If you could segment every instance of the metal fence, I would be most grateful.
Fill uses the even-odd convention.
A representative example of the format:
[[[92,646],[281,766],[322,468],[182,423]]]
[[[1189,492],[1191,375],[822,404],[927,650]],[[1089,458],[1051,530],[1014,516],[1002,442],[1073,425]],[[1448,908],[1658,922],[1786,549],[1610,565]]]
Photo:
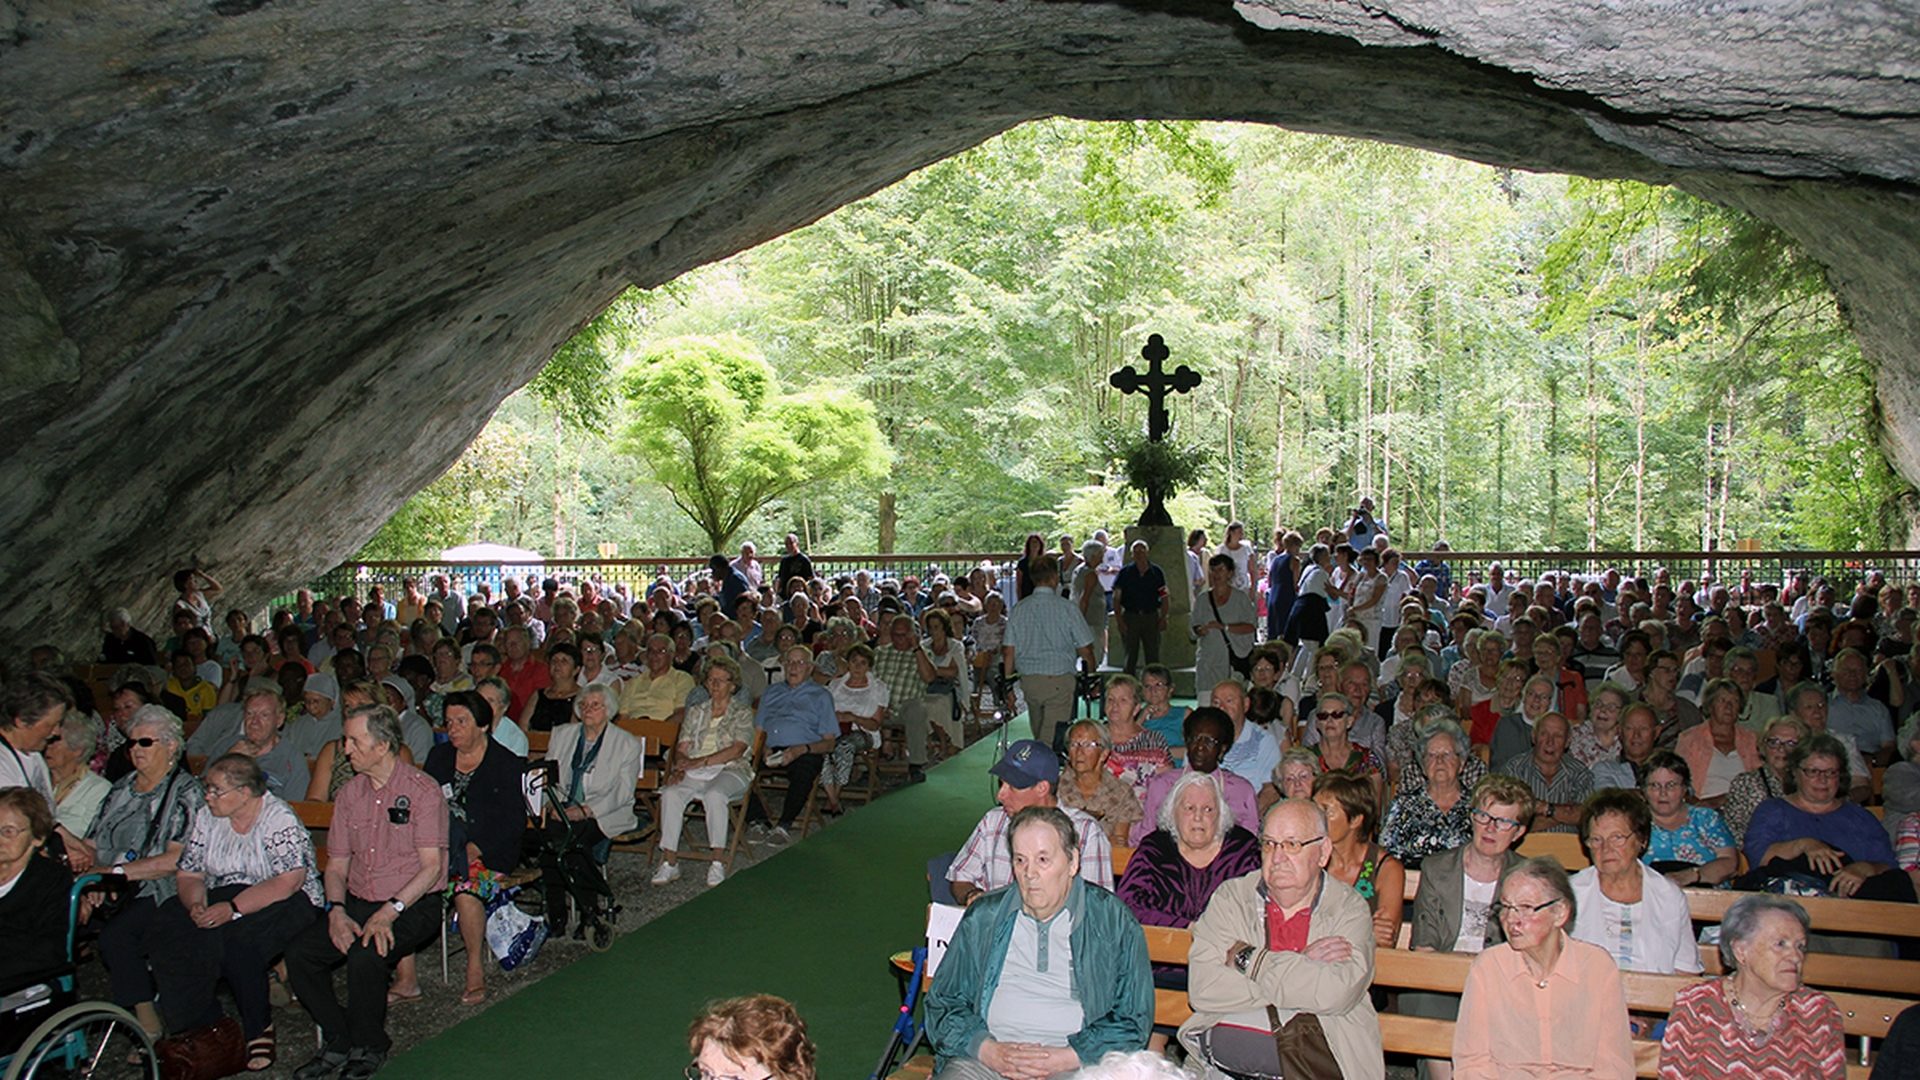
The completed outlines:
[[[1487,567],[1498,561],[1509,578],[1531,579],[1551,570],[1582,576],[1598,574],[1612,567],[1627,576],[1649,577],[1664,567],[1676,583],[1712,573],[1717,581],[1736,584],[1746,572],[1757,583],[1781,583],[1801,571],[1828,579],[1837,589],[1850,590],[1869,570],[1881,570],[1891,583],[1920,583],[1920,551],[1732,551],[1574,552],[1408,552],[1403,556],[1410,567],[1427,558],[1447,562],[1461,587],[1484,578]],[[662,575],[676,582],[703,571],[709,560],[703,556],[630,559],[559,559],[530,563],[407,561],[347,562],[307,584],[316,597],[365,596],[371,586],[379,584],[390,601],[398,596],[406,577],[424,582],[430,574],[443,573],[464,593],[474,593],[484,583],[494,595],[500,595],[502,578],[509,575],[536,581],[549,576],[568,582],[591,580],[610,586],[625,583],[632,595],[641,595]],[[999,574],[1009,573],[1019,554],[1014,552],[810,555],[816,574],[828,578],[865,569],[877,579],[941,573],[954,576],[986,563]],[[296,595],[292,591],[272,600],[272,607],[292,606]],[[768,567],[777,564],[777,555],[760,560]]]

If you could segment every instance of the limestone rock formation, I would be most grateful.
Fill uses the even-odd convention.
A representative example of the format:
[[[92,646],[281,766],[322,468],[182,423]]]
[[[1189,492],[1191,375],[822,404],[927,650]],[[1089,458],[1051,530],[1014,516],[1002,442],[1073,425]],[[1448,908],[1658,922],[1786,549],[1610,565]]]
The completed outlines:
[[[450,463],[499,403],[627,282],[648,286],[786,231],[1015,124],[1040,116],[1232,118],[1383,139],[1513,166],[1672,182],[1781,224],[1826,262],[1882,378],[1891,447],[1906,476],[1920,480],[1920,321],[1908,296],[1920,258],[1920,25],[1897,4],[1644,5],[1581,0],[1321,0],[1114,0],[1104,3],[930,0],[477,0],[463,4],[146,0],[92,6],[17,1],[0,7],[0,397],[12,418],[0,447],[0,572],[16,587],[0,618],[0,642],[91,641],[94,613],[117,602],[157,612],[170,570],[195,560],[260,597],[349,554],[403,499]]]

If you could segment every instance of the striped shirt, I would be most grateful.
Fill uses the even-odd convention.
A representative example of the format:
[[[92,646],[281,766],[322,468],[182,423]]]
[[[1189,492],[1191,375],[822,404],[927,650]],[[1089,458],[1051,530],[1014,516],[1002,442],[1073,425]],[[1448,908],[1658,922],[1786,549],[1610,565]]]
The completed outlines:
[[[996,806],[983,817],[952,864],[947,875],[948,881],[968,883],[989,892],[1013,883],[1012,861],[1006,833],[1011,819],[1004,809]],[[1114,885],[1111,846],[1107,834],[1093,817],[1080,809],[1062,806],[1061,810],[1073,821],[1077,833],[1080,862],[1079,877],[1111,891]],[[1073,782],[1063,777],[1063,784]]]
[[[1701,1077],[1754,1078],[1762,1077],[1839,1078],[1846,1076],[1843,1023],[1838,1007],[1826,994],[1804,987],[1790,993],[1777,1010],[1768,1033],[1758,1038],[1750,1034],[1731,1006],[1725,978],[1689,987],[1677,993],[1661,1045],[1659,1076],[1664,1080]]]

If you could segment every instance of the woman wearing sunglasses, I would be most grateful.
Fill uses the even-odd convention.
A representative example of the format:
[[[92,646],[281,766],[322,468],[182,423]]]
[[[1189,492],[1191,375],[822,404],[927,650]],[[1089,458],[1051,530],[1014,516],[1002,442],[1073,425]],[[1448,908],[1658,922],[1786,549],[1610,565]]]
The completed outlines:
[[[134,1013],[151,1036],[161,1034],[147,958],[147,936],[160,906],[177,894],[175,871],[185,840],[204,798],[201,783],[179,764],[185,739],[180,721],[161,705],[144,705],[136,711],[128,726],[128,746],[134,770],[113,784],[88,838],[93,850],[93,869],[108,875],[122,896],[97,907],[96,894],[88,894],[86,912],[97,928],[100,953],[108,971],[114,1003]]]
[[[1453,1043],[1454,1080],[1491,1080],[1519,1075],[1537,1076],[1630,1078],[1636,1073],[1620,970],[1602,948],[1571,939],[1566,932],[1576,915],[1574,890],[1563,868],[1550,857],[1523,861],[1505,874],[1492,912],[1507,939],[1477,956],[1466,978]]]

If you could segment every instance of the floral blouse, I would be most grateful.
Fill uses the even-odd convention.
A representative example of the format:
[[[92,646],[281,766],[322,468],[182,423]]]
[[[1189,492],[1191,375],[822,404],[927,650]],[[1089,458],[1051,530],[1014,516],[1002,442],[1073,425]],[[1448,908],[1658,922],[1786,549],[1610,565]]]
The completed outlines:
[[[1463,784],[1462,793],[1450,810],[1441,810],[1426,791],[1402,792],[1389,806],[1380,835],[1380,844],[1410,869],[1416,869],[1425,855],[1461,846],[1471,838],[1471,820],[1472,802],[1467,792],[1472,790]]]
[[[1649,846],[1642,859],[1649,865],[1659,862],[1680,862],[1696,866],[1704,865],[1718,857],[1716,849],[1737,848],[1734,837],[1718,811],[1708,807],[1689,806],[1687,823],[1675,829],[1667,829],[1654,822]]]

